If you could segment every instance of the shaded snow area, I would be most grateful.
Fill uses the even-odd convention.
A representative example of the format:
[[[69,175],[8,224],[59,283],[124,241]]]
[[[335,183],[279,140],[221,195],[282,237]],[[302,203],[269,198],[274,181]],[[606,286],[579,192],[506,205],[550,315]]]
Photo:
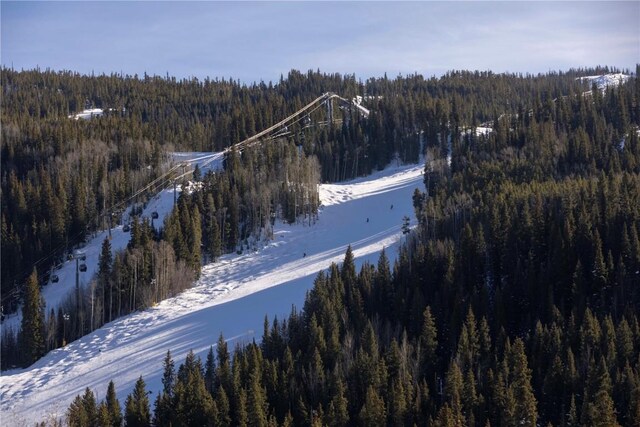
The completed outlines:
[[[590,85],[595,83],[597,88],[603,91],[608,87],[614,87],[622,84],[626,82],[631,76],[625,74],[619,73],[615,73],[611,74],[607,74],[594,76],[590,76],[580,77],[575,80],[587,81]]]
[[[273,240],[266,242],[259,251],[224,256],[217,262],[204,267],[200,278],[194,287],[145,311],[134,313],[105,325],[91,334],[47,355],[28,369],[7,371],[0,379],[0,405],[3,426],[21,426],[64,415],[73,398],[87,387],[97,393],[98,399],[104,399],[108,381],[113,378],[121,405],[132,390],[137,377],[143,375],[154,400],[161,387],[162,362],[167,350],[171,350],[176,366],[183,362],[188,351],[192,349],[204,360],[208,350],[222,332],[231,345],[261,339],[264,316],[284,318],[291,312],[292,305],[302,309],[305,294],[312,286],[318,271],[328,268],[332,262],[341,262],[348,245],[352,245],[358,268],[365,261],[375,263],[384,247],[391,261],[395,260],[401,236],[402,217],[408,215],[416,224],[411,197],[416,188],[422,188],[422,173],[424,164],[389,168],[368,177],[345,183],[320,186],[321,208],[318,221],[312,225],[275,223]],[[166,203],[163,192],[157,202]],[[165,209],[165,204],[151,209]]]
[[[40,290],[46,305],[44,312],[48,315],[52,307],[57,313],[57,308],[62,305],[75,288],[76,268],[76,260],[71,260],[63,263],[58,269],[54,269],[51,275],[57,275],[59,280],[57,283],[49,283]],[[171,187],[160,192],[150,199],[139,220],[148,219],[155,228],[161,228],[164,222],[164,218],[172,212],[174,201],[174,189]],[[109,231],[105,230],[90,238],[89,242],[78,251],[85,253],[86,259],[79,263],[87,265],[87,271],[79,273],[79,283],[82,288],[86,287],[98,270],[98,263],[103,241],[109,235]],[[184,163],[189,167],[197,164],[203,173],[221,168],[224,156],[223,152],[213,153],[187,153],[171,153],[172,160],[176,163]],[[131,207],[128,207],[123,216],[123,224],[117,225],[111,230],[111,241],[112,253],[125,249],[130,239],[130,233],[123,230],[123,226],[131,221],[128,215]],[[20,327],[21,313],[19,309],[18,312],[8,315],[2,323],[2,328],[12,328],[17,331]],[[190,192],[195,188],[199,188],[199,184],[188,181],[186,190]],[[154,212],[158,213],[158,219],[152,218]],[[181,188],[177,187],[176,192],[180,194]]]

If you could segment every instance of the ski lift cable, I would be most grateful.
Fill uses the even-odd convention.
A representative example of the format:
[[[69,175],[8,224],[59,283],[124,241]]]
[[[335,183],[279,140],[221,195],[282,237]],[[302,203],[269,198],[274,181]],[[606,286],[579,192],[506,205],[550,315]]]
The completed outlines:
[[[270,133],[274,130],[279,129],[283,125],[287,123],[292,119],[304,112],[310,109],[317,104],[324,102],[338,96],[334,93],[330,92],[326,92],[299,110],[277,123],[253,136],[246,139],[230,147],[225,151],[229,150],[234,147],[242,147],[260,139],[261,137]]]
[[[241,149],[259,141],[262,136],[268,135],[275,130],[279,129],[284,125],[290,122],[291,125],[296,124],[301,121],[320,108],[326,103],[336,98],[344,102],[348,102],[347,100],[332,92],[326,92],[321,95],[300,109],[279,122],[251,137],[232,145],[224,150],[225,153],[235,148]],[[128,197],[113,205],[104,211],[111,213],[129,204],[142,193],[152,188],[162,187],[173,180],[182,178],[192,171],[186,172],[174,178],[169,177],[177,170],[193,163],[198,159],[192,159],[177,164]],[[60,251],[66,247],[67,242],[60,244],[46,255],[35,261],[31,266],[36,267],[48,260],[58,255]],[[21,280],[21,284],[17,286],[0,300],[4,301],[10,296],[16,295],[20,293],[20,288],[24,286],[27,282]],[[28,273],[26,270],[16,274],[6,280],[10,282],[15,280],[19,277],[25,277]],[[84,235],[87,231],[80,231],[66,240],[74,240]],[[93,218],[88,223],[95,221],[104,216],[104,213],[100,213]],[[39,281],[46,276],[47,272],[43,272],[39,277]],[[276,138],[277,134],[268,138],[272,140]],[[205,158],[214,155],[206,155],[201,158]]]
[[[261,141],[266,141],[264,140],[270,141],[275,139],[281,136],[284,136],[284,133],[277,132],[273,135],[270,135],[263,139],[259,139],[246,144],[246,148],[247,147],[251,146]],[[307,114],[302,115],[296,120],[288,124],[290,125],[297,124],[304,120],[311,114],[322,107],[323,104],[321,103],[311,110],[306,113]]]
[[[163,185],[171,180],[168,176],[174,172],[179,168],[183,166],[183,162],[172,167],[166,172],[127,198],[113,205],[105,211],[112,212],[129,203],[145,191],[153,187],[157,184],[162,183]],[[65,242],[52,249],[48,253],[32,263],[32,268],[37,267],[46,261],[59,256],[60,251],[66,248],[67,243]],[[14,289],[18,290],[27,283],[22,278],[26,278],[29,273],[26,269],[4,280],[7,282],[15,281],[20,278],[20,284]],[[87,233],[85,229],[76,233],[68,237],[67,241],[74,241]],[[103,216],[103,214],[99,214],[86,223],[90,223],[98,219]],[[39,281],[48,273],[44,272],[38,275]],[[4,301],[6,297],[1,299]],[[12,290],[7,296],[11,294]]]

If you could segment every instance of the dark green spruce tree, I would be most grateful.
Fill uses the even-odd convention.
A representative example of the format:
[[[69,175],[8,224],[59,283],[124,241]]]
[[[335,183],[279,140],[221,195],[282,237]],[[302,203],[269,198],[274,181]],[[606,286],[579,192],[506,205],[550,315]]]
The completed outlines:
[[[133,392],[127,397],[125,405],[125,423],[127,427],[147,427],[151,425],[151,418],[149,401],[145,383],[142,377],[139,377],[135,384]]]
[[[23,366],[27,367],[36,361],[43,355],[45,350],[44,327],[44,302],[41,297],[39,288],[37,271],[34,269],[26,283],[24,306],[22,312],[22,321],[21,325],[20,336],[23,352]]]

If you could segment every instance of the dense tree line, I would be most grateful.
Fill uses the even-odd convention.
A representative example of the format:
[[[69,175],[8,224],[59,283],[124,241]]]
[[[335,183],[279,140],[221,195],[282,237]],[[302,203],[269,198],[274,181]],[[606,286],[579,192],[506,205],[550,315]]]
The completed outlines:
[[[22,322],[19,330],[3,327],[0,348],[0,361],[2,369],[20,366],[29,366],[48,351],[61,347],[119,317],[151,306],[190,287],[196,276],[197,271],[187,261],[178,257],[170,243],[160,239],[148,221],[139,222],[135,217],[132,223],[131,240],[126,250],[117,252],[113,257],[109,238],[103,241],[97,274],[86,287],[81,287],[71,292],[58,308],[47,308],[41,298],[36,270],[28,279],[24,305],[22,311]]]
[[[315,221],[319,202],[318,190],[319,168],[315,157],[307,157],[294,145],[281,140],[266,146],[245,149],[241,155],[232,150],[225,160],[225,168],[215,173],[211,172],[202,177],[196,169],[193,178],[196,182],[191,189],[186,184],[172,212],[158,230],[147,218],[141,221],[135,215],[130,223],[130,241],[126,250],[113,256],[109,239],[104,239],[96,277],[87,286],[73,291],[62,306],[47,310],[40,301],[37,275],[30,279],[23,309],[23,322],[39,318],[39,327],[23,327],[18,331],[3,327],[0,366],[4,369],[15,366],[28,366],[44,354],[88,333],[118,317],[148,307],[185,289],[198,277],[203,260],[214,261],[223,253],[255,249],[258,238],[269,238],[275,219],[280,218],[292,222],[298,220],[310,224]],[[34,333],[47,339],[42,344],[34,342],[29,338]],[[36,286],[37,296],[32,292],[32,281]]]
[[[182,193],[175,208],[165,221],[162,238],[172,244],[178,258],[188,261],[198,273],[202,256],[207,260],[214,260],[224,253],[239,251],[254,247],[257,240],[271,237],[271,231],[276,218],[291,222],[299,221],[310,224],[315,221],[319,204],[318,186],[320,174],[317,158],[305,156],[292,142],[278,140],[265,145],[246,148],[241,154],[232,149],[226,157],[223,170],[209,172],[200,178],[198,169],[194,173],[194,178],[201,186],[188,194]]]
[[[219,151],[273,124],[328,89],[344,94],[355,94],[354,78],[314,73],[303,75],[295,71],[275,85],[256,84],[248,86],[232,81],[184,80],[144,76],[82,76],[74,73],[33,70],[17,72],[3,67],[0,73],[3,93],[2,126],[2,295],[4,312],[13,312],[24,293],[26,279],[35,265],[40,273],[39,283],[46,283],[50,268],[62,260],[73,247],[80,244],[91,231],[108,226],[110,218],[117,223],[123,213],[121,203],[137,190],[161,174],[168,167],[165,153],[174,149]],[[313,120],[324,121],[323,141],[336,147],[334,141],[340,134],[340,126],[329,129],[331,122],[319,112]],[[105,115],[88,120],[72,120],[68,116],[87,107],[102,107]],[[296,145],[315,139],[317,124],[303,134],[299,124],[295,128]],[[326,161],[342,171],[341,177],[348,173],[339,162]],[[342,120],[336,112],[336,124]]]
[[[3,93],[1,166],[2,170],[1,230],[2,234],[2,295],[5,312],[13,311],[24,292],[26,279],[35,265],[40,273],[39,282],[45,283],[51,268],[61,260],[92,231],[106,227],[110,216],[118,223],[123,210],[117,206],[143,185],[161,174],[167,166],[165,153],[172,150],[219,151],[271,125],[327,91],[333,91],[348,99],[364,94],[364,103],[373,111],[367,121],[353,110],[335,111],[333,124],[322,108],[288,130],[290,141],[302,149],[306,156],[318,158],[321,181],[333,181],[366,174],[389,163],[395,156],[404,161],[416,161],[421,141],[438,141],[444,153],[450,138],[464,125],[475,125],[503,114],[517,114],[521,109],[585,89],[575,76],[606,71],[597,69],[529,76],[456,71],[439,78],[428,79],[415,75],[357,81],[355,76],[292,71],[275,83],[242,84],[231,80],[178,80],[169,77],[112,75],[86,76],[75,73],[34,70],[16,71],[3,67],[0,71],[0,81]],[[67,117],[87,107],[104,108],[104,115],[88,120],[74,120]],[[627,110],[630,121],[638,112]]]
[[[471,304],[462,305],[452,313],[436,314],[429,304],[414,319],[405,305],[389,306],[388,299],[401,300],[399,280],[419,279],[407,246],[392,269],[384,253],[376,266],[364,265],[358,274],[349,249],[341,267],[333,265],[328,272],[319,274],[300,314],[294,310],[286,320],[266,321],[261,344],[253,343],[230,352],[222,336],[203,362],[191,352],[177,371],[169,351],[164,362],[163,387],[151,404],[150,399],[138,404],[147,394],[138,382],[125,412],[129,425],[432,425],[436,426],[491,425],[634,425],[638,422],[640,398],[638,362],[640,330],[636,313],[630,313],[615,324],[610,314],[599,318],[587,308],[580,319],[567,326],[560,313],[548,323],[537,322],[535,328],[522,336],[489,326],[495,321],[475,314]],[[69,425],[87,425],[77,421],[87,415],[75,413],[79,405],[74,402],[67,413]]]
[[[638,144],[640,81],[634,77],[622,86],[586,95],[576,90],[565,97],[549,94],[513,112],[492,116],[493,132],[482,137],[450,122],[444,138],[439,130],[426,137],[425,189],[414,193],[413,200],[420,226],[408,236],[393,264],[383,252],[376,266],[365,264],[357,271],[350,248],[342,264],[319,273],[300,313],[293,309],[288,319],[265,320],[262,340],[230,351],[222,336],[211,349],[204,363],[191,353],[177,371],[169,352],[164,362],[163,389],[153,400],[141,401],[145,387],[129,396],[131,425],[415,425],[446,426],[477,425],[631,426],[640,424],[640,238],[640,152]],[[461,80],[477,78],[474,74],[453,73]],[[71,407],[67,416],[71,424],[76,419]]]

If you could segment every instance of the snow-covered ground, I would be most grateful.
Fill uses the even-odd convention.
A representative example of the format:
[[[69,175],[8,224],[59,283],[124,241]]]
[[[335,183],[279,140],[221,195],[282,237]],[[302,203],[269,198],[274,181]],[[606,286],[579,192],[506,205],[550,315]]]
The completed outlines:
[[[59,269],[54,269],[51,275],[57,275],[59,280],[57,283],[49,283],[42,288],[41,294],[46,304],[45,311],[47,316],[52,308],[56,310],[65,300],[75,288],[76,268],[76,260],[71,260],[63,263]],[[157,228],[162,227],[165,217],[173,210],[174,198],[174,191],[172,187],[160,192],[149,201],[141,216],[141,220],[145,218],[151,221],[153,226]],[[78,263],[87,265],[87,271],[79,273],[79,282],[81,287],[87,286],[98,269],[98,262],[103,241],[109,234],[109,230],[96,233],[80,251],[85,254],[86,259]],[[172,160],[176,163],[184,163],[190,166],[198,164],[203,174],[210,170],[214,170],[221,167],[224,153],[179,152],[181,153],[171,153]],[[114,226],[111,231],[111,245],[113,253],[126,248],[130,238],[130,232],[123,232],[123,224]],[[2,328],[8,328],[19,329],[21,320],[21,313],[19,309],[18,312],[8,315],[2,323]],[[123,217],[123,222],[127,223],[129,219],[127,215],[129,207]],[[153,211],[158,213],[158,219],[152,219]],[[176,191],[181,191],[179,186]],[[191,168],[185,168],[188,172]]]
[[[368,117],[370,113],[370,111],[362,105],[363,96],[357,96],[356,97],[352,99],[352,102],[355,107],[366,117]]]
[[[625,74],[619,73],[612,73],[601,75],[580,77],[575,80],[587,81],[590,85],[595,83],[597,88],[603,91],[608,87],[614,87],[622,84],[626,82],[631,76]]]
[[[213,153],[209,152],[175,152],[170,154],[172,160],[176,163],[184,162],[193,165],[198,164],[203,174],[209,170],[215,170],[221,167],[224,156],[224,152],[217,152]]]
[[[143,375],[154,400],[161,387],[161,364],[167,350],[171,350],[176,364],[182,363],[187,352],[191,349],[204,358],[208,349],[222,332],[231,343],[260,340],[264,316],[283,318],[290,313],[293,304],[301,309],[306,291],[311,288],[317,272],[328,267],[333,262],[340,262],[348,245],[352,246],[358,267],[365,261],[376,262],[381,248],[386,248],[390,259],[395,259],[401,235],[402,217],[407,214],[415,222],[411,196],[416,188],[422,188],[422,164],[388,168],[369,177],[345,183],[320,186],[320,196],[323,205],[317,222],[312,226],[277,223],[274,229],[274,239],[256,252],[223,256],[219,262],[205,266],[201,278],[193,288],[152,308],[115,320],[83,338],[50,353],[27,369],[4,372],[0,380],[0,407],[3,426],[27,425],[53,417],[62,417],[73,398],[87,387],[93,389],[99,399],[103,399],[108,381],[113,378],[122,405],[138,376]],[[150,205],[144,213],[170,208],[163,202],[174,197],[161,196],[156,206]]]
[[[475,136],[478,137],[482,136],[486,136],[493,132],[493,128],[492,127],[484,126],[477,126],[479,127],[475,127]],[[468,128],[470,129],[465,129],[460,133],[464,136],[471,133],[472,129]]]
[[[88,120],[92,118],[101,116],[104,114],[104,110],[100,108],[94,108],[90,109],[86,109],[78,113],[70,115],[67,117],[69,118],[77,120],[81,119]]]
[[[41,294],[46,304],[45,311],[47,316],[52,308],[56,310],[75,288],[76,268],[76,260],[71,260],[63,263],[61,267],[53,270],[52,274],[57,275],[60,280],[56,283],[49,283],[41,289]],[[87,265],[87,271],[79,273],[79,280],[81,288],[87,286],[96,272],[102,244],[104,240],[109,234],[108,229],[93,236],[84,248],[78,250],[86,255],[86,260],[78,263]],[[142,217],[153,221],[154,227],[158,228],[162,226],[164,217],[170,213],[173,207],[173,187],[163,191],[152,199],[142,213]],[[118,225],[111,229],[111,242],[112,252],[126,248],[130,239],[130,232],[123,232],[123,225]],[[21,313],[19,309],[18,312],[7,316],[2,324],[2,328],[12,328],[16,330],[20,327]],[[160,218],[152,220],[152,212],[158,212]]]

